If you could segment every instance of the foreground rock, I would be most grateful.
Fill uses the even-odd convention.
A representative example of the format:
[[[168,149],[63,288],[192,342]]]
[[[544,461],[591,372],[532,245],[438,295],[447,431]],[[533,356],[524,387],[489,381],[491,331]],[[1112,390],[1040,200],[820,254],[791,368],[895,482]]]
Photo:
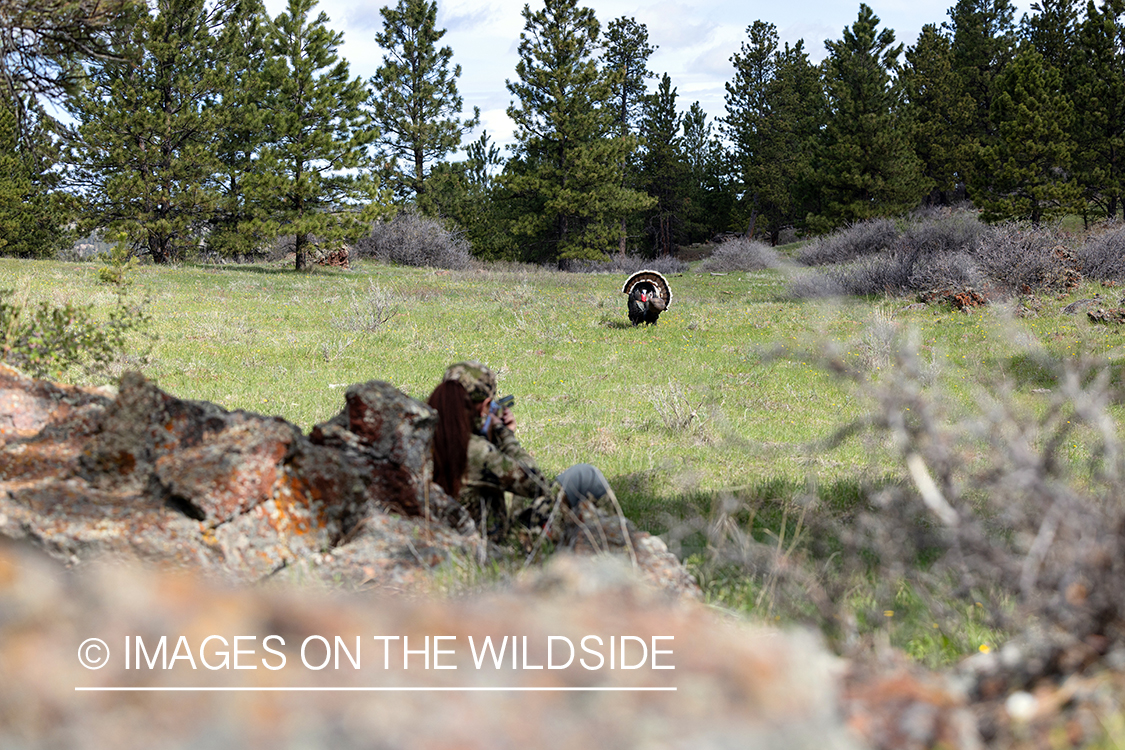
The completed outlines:
[[[466,748],[737,748],[841,750],[864,746],[843,718],[839,660],[826,653],[814,636],[756,629],[721,618],[697,603],[671,599],[642,583],[620,558],[559,556],[504,591],[446,600],[364,595],[304,587],[218,587],[202,577],[138,567],[97,563],[68,570],[22,545],[0,542],[0,747],[132,750],[136,748]],[[503,659],[474,658],[486,636],[499,648],[507,637]],[[510,658],[514,640],[520,656]],[[572,661],[566,643],[578,652]]]
[[[483,553],[470,518],[430,480],[429,450],[435,416],[430,408],[383,382],[373,381],[349,387],[341,413],[305,434],[282,419],[173,397],[135,373],[125,375],[116,393],[33,381],[0,364],[0,535],[30,541],[57,558],[73,565],[100,556],[153,561],[202,570],[234,581],[251,582],[277,576],[363,587],[425,587],[434,568],[453,558],[476,559]],[[676,593],[697,594],[699,588],[658,538],[606,521],[619,532],[603,549],[626,555],[656,583]],[[601,523],[591,509],[583,509],[584,520]],[[580,545],[580,535],[570,534],[572,546]]]

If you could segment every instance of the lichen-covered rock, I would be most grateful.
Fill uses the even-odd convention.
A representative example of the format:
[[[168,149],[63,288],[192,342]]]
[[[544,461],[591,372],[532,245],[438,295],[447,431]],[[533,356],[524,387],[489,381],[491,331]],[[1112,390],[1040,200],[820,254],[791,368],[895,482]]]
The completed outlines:
[[[104,555],[150,559],[211,571],[235,580],[256,581],[299,562],[305,567],[368,555],[364,565],[347,567],[335,562],[322,579],[373,567],[396,580],[399,568],[428,568],[436,558],[414,555],[413,522],[403,523],[374,546],[358,542],[365,536],[354,533],[361,522],[374,527],[389,511],[408,517],[424,515],[430,488],[426,461],[434,418],[431,409],[378,381],[351,386],[340,418],[316,429],[314,441],[282,419],[172,397],[137,373],[126,374],[114,398],[105,393],[30,380],[9,368],[0,369],[0,405],[19,412],[0,416],[0,535],[28,539],[69,564]],[[475,549],[476,540],[451,529],[442,538],[444,552]],[[348,540],[358,548],[340,552],[341,541]],[[435,510],[449,510],[435,501]]]
[[[112,395],[103,389],[86,389],[60,385],[45,381],[30,380],[9,366],[0,363],[0,446],[11,440],[34,437],[64,424],[71,429],[87,426],[111,403]]]
[[[422,515],[429,484],[429,454],[436,414],[430,407],[406,396],[386,382],[370,381],[350,386],[345,392],[345,409],[330,421],[314,426],[309,435],[312,443],[332,448],[346,457],[349,463],[357,467],[367,483],[364,506],[357,510],[357,520],[377,508],[391,508],[410,516]]]
[[[0,407],[18,411],[0,416],[0,535],[28,540],[71,565],[99,556],[152,560],[208,571],[236,581],[258,581],[273,576],[355,587],[424,588],[431,572],[456,557],[478,560],[484,544],[466,511],[430,480],[434,411],[384,382],[370,381],[348,387],[342,412],[305,434],[280,418],[173,397],[137,373],[125,374],[115,394],[31,380],[0,366]],[[677,595],[699,597],[699,587],[661,541],[635,529],[624,519],[586,506],[566,522],[561,547],[584,552],[611,552],[626,556],[653,584]]]

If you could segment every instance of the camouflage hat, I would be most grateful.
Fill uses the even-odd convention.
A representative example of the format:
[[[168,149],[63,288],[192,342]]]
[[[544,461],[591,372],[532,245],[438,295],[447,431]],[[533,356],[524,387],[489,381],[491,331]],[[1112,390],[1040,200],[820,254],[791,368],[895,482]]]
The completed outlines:
[[[488,367],[477,361],[464,361],[453,364],[446,370],[443,380],[456,380],[465,388],[473,402],[480,403],[493,396],[496,389],[496,376]]]

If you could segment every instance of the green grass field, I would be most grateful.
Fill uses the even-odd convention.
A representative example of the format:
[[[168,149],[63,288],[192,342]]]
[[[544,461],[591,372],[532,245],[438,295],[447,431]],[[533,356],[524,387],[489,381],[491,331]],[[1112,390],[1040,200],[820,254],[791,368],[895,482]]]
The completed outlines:
[[[1032,410],[1044,408],[1051,380],[1036,361],[1039,352],[1060,360],[1094,354],[1120,362],[1122,339],[1117,329],[1060,312],[1071,301],[1113,291],[1089,284],[1060,297],[1043,298],[1037,317],[1017,318],[1010,303],[962,312],[894,297],[829,303],[787,300],[785,277],[774,271],[714,275],[689,272],[669,278],[675,298],[657,327],[629,326],[619,275],[567,274],[520,267],[454,272],[361,263],[351,270],[324,269],[298,274],[285,265],[141,267],[132,273],[131,298],[145,300],[156,338],[143,372],[164,389],[178,396],[285,418],[306,429],[340,411],[347,384],[381,379],[424,401],[450,362],[478,358],[498,371],[501,392],[516,395],[517,434],[548,473],[578,461],[595,463],[609,476],[627,515],[647,530],[664,534],[689,520],[712,518],[723,499],[741,509],[733,517],[789,553],[804,544],[797,501],[815,495],[821,512],[843,512],[863,500],[863,487],[907,476],[893,445],[855,439],[828,451],[822,441],[870,408],[856,386],[816,364],[824,352],[834,350],[876,382],[892,367],[895,339],[916,335],[929,385],[951,416],[980,408],[981,386],[1008,382],[1014,401]],[[971,602],[956,633],[942,632],[908,590],[884,601],[858,585],[855,600],[885,619],[867,625],[928,661],[942,662],[1001,637],[981,627]],[[1,259],[0,289],[14,289],[18,298],[112,306],[115,289],[97,280],[97,265]],[[699,571],[711,602],[768,618],[768,587],[715,570]],[[1071,459],[1084,459],[1082,440],[1074,440]]]

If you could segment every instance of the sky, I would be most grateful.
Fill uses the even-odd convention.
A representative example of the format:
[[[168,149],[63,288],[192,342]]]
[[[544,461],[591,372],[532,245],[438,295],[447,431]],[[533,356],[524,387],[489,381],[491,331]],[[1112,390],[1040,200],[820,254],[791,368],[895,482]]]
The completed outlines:
[[[860,3],[825,0],[803,0],[767,3],[754,0],[700,0],[691,3],[674,0],[589,0],[581,5],[592,8],[603,28],[613,19],[627,15],[648,28],[650,44],[657,47],[648,64],[657,76],[668,72],[683,110],[697,100],[712,119],[724,115],[724,84],[734,76],[729,57],[739,51],[748,27],[757,19],[776,25],[781,43],[802,41],[814,64],[825,57],[825,41],[841,39],[843,29],[856,21]],[[438,27],[447,31],[441,43],[453,49],[453,62],[463,68],[457,84],[468,114],[474,106],[481,108],[481,128],[464,140],[467,144],[486,128],[493,142],[504,145],[512,141],[512,123],[504,113],[512,98],[504,82],[514,78],[525,2],[535,10],[542,7],[542,0],[438,0]],[[382,27],[380,8],[392,0],[362,3],[354,0],[322,0],[315,11],[328,14],[330,28],[345,33],[340,55],[350,62],[352,76],[370,78],[381,64],[384,52],[373,40]],[[925,24],[945,22],[955,0],[868,0],[882,26],[894,30],[897,42],[911,47]],[[266,0],[266,9],[273,17],[286,9],[287,0]],[[1015,0],[1016,21],[1029,9],[1032,0]]]

